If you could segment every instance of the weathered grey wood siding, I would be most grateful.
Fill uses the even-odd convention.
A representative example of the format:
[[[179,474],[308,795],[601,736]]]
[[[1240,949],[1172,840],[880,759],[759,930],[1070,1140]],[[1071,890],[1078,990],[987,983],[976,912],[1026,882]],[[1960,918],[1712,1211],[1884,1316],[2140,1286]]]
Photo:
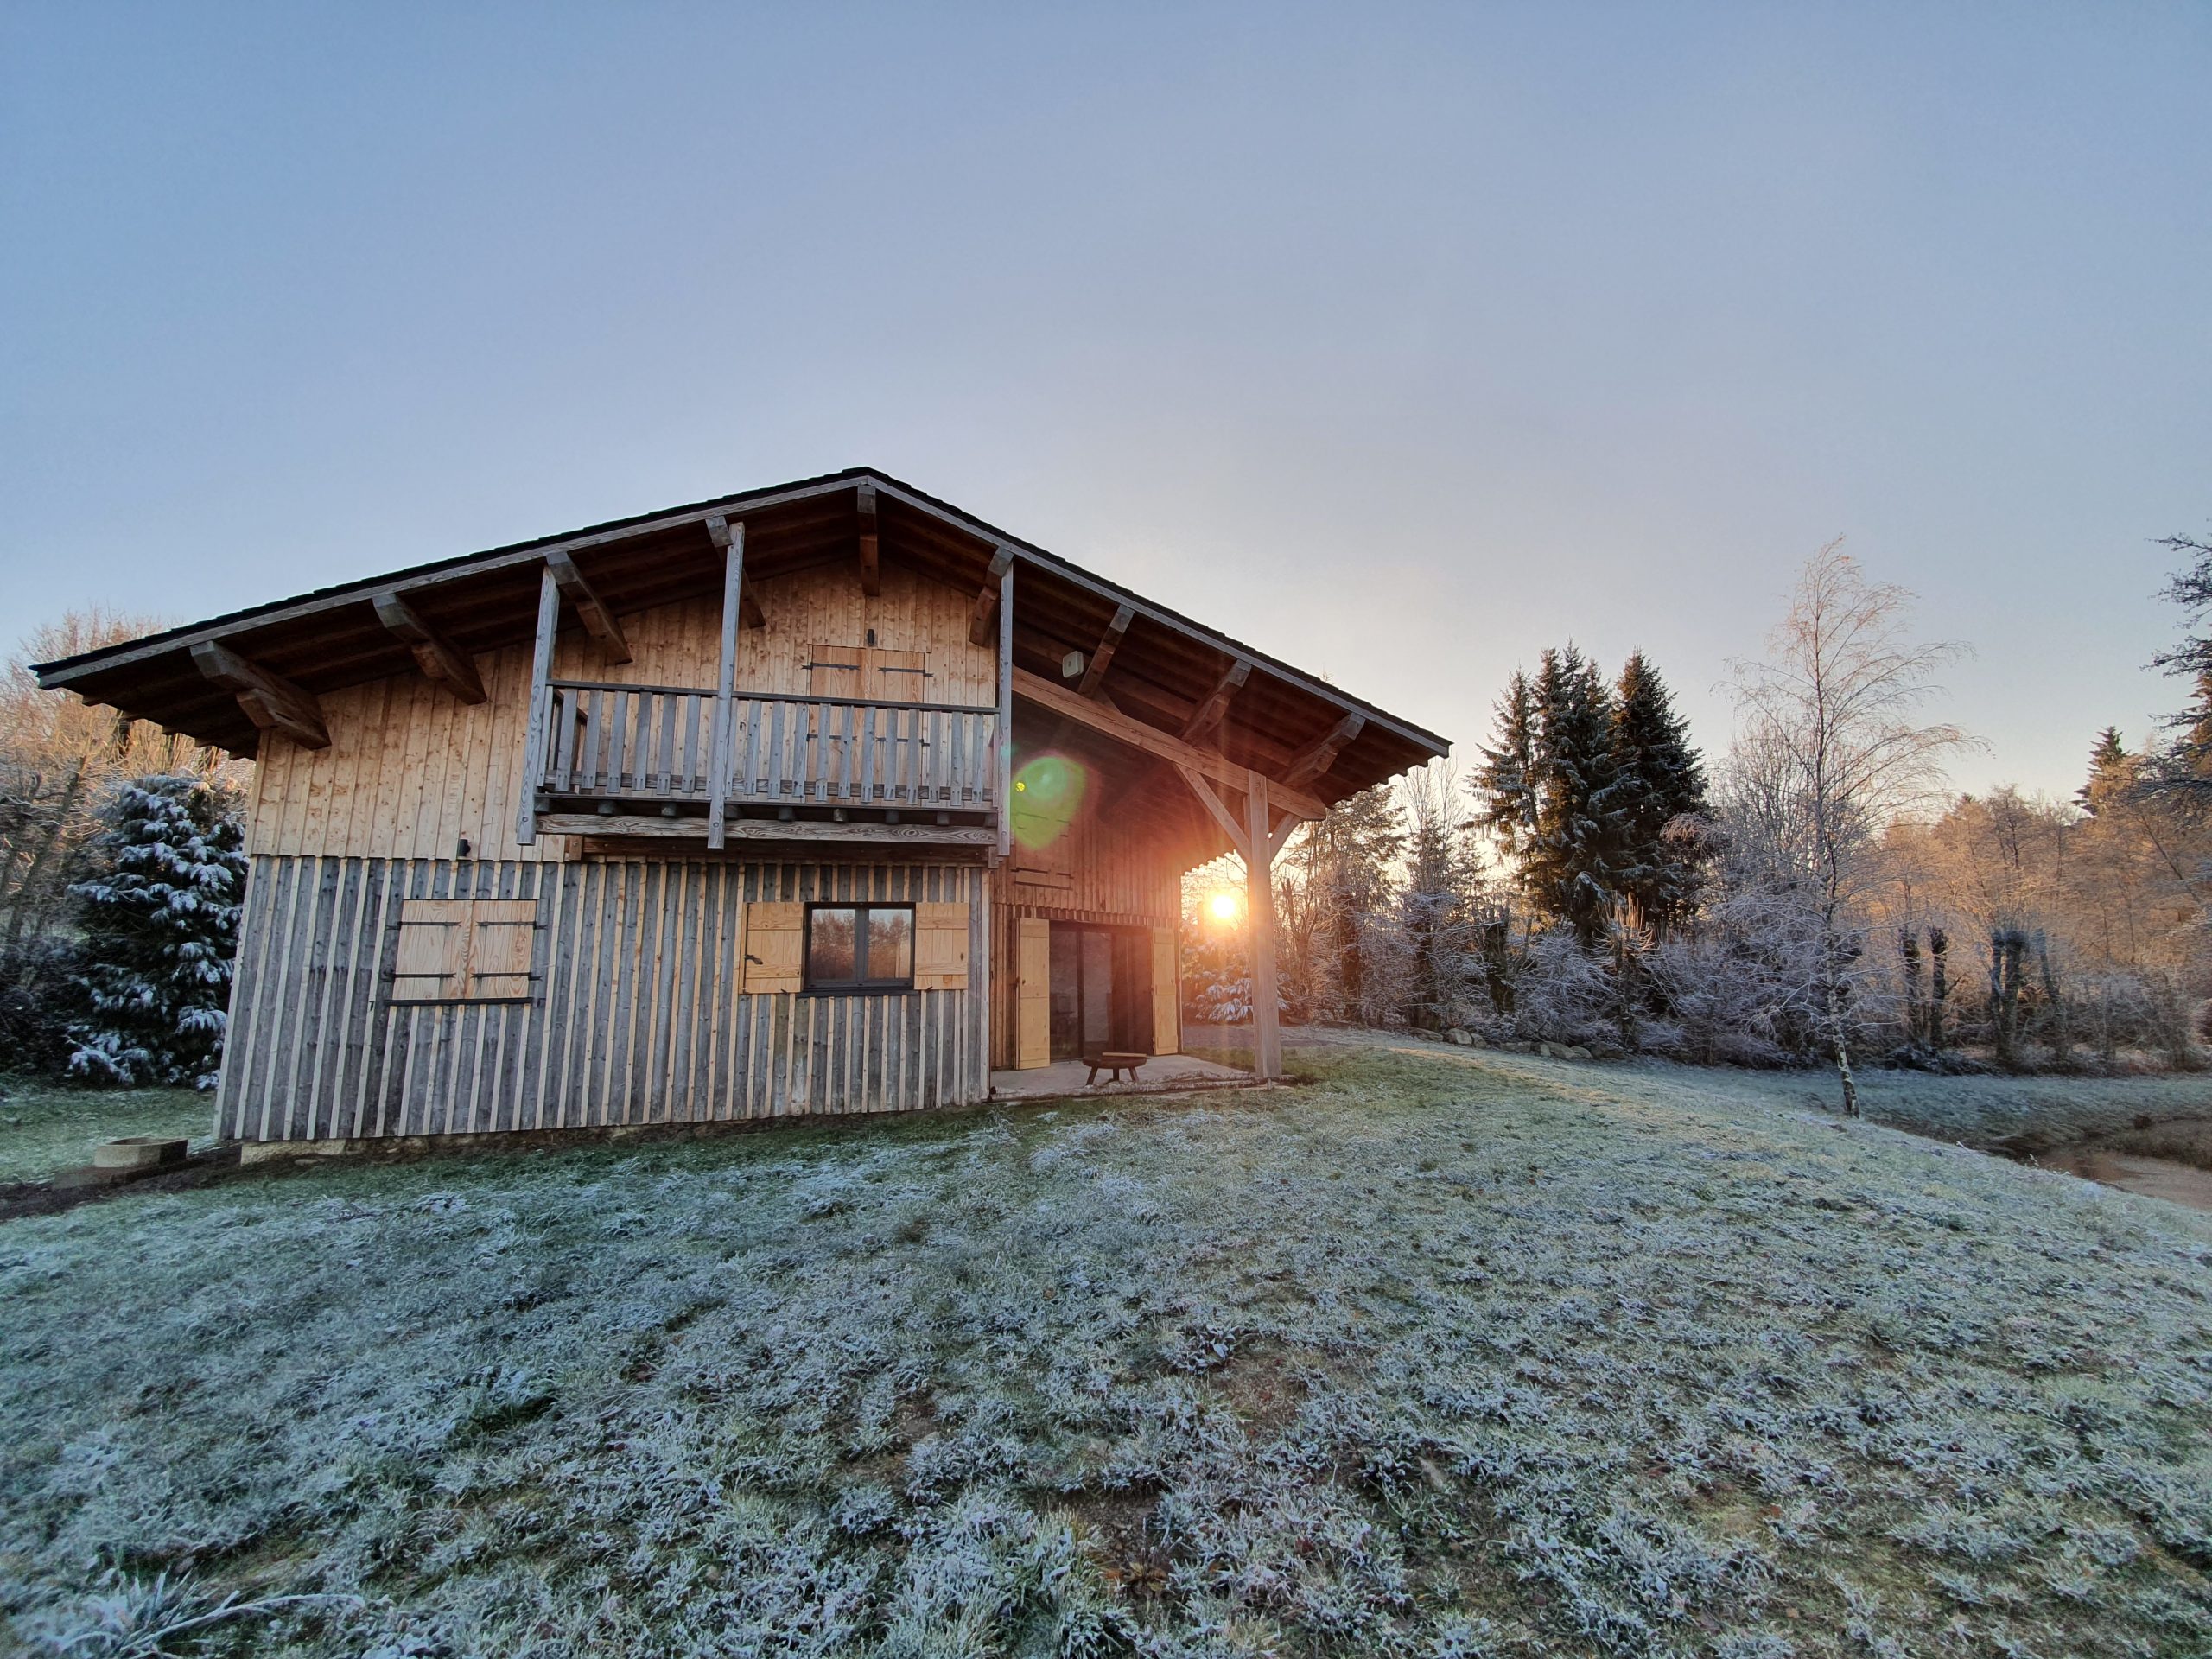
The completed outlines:
[[[217,1112],[217,1133],[249,1141],[361,1138],[906,1110],[980,1100],[988,1094],[987,1012],[990,927],[988,872],[976,867],[601,861],[569,863],[258,855],[252,860]],[[962,902],[969,905],[969,988],[895,996],[740,995],[741,916],[748,901],[834,899]],[[537,899],[539,906],[527,1001],[396,1005],[390,999],[404,898]]]

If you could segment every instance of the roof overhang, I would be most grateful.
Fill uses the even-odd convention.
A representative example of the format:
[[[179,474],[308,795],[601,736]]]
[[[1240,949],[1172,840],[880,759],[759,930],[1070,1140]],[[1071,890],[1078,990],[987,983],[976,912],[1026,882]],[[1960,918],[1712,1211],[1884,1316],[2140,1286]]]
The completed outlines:
[[[259,735],[231,690],[208,679],[193,650],[213,643],[312,693],[416,671],[409,644],[389,626],[391,594],[465,653],[527,643],[534,627],[541,572],[550,555],[566,554],[617,615],[720,591],[722,559],[709,521],[744,522],[748,581],[853,559],[863,485],[874,494],[881,557],[911,564],[934,579],[982,591],[1002,554],[1014,570],[1014,657],[1018,668],[1058,681],[1068,652],[1094,653],[1112,639],[1111,704],[1123,715],[1168,733],[1204,737],[1234,763],[1300,781],[1313,795],[1332,802],[1448,752],[1445,739],[873,468],[859,468],[739,493],[348,582],[36,666],[39,681],[208,743],[251,753]]]

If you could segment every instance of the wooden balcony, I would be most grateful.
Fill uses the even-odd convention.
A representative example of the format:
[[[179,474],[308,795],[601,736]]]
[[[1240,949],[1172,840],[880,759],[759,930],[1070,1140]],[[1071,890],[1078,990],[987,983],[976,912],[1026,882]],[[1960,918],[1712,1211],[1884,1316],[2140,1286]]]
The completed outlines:
[[[727,703],[727,732],[717,732],[717,693],[694,688],[552,680],[537,688],[529,780],[537,828],[548,833],[708,837],[716,818],[729,838],[902,841],[987,844],[996,841],[1001,776],[997,708],[733,692]]]

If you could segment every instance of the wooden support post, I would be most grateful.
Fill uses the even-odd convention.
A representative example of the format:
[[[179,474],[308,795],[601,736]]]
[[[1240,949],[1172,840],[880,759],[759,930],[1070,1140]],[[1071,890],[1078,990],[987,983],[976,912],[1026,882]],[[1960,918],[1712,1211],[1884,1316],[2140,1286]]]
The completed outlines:
[[[989,565],[985,582],[977,593],[972,610],[969,636],[971,645],[984,645],[990,643],[994,624],[1000,610],[1001,594],[1006,578],[1012,569],[1013,556],[1010,550],[1001,547],[995,555]]]
[[[998,576],[997,620],[998,635],[997,673],[998,685],[998,829],[997,855],[1002,861],[1010,853],[1012,790],[1012,706],[1013,682],[1012,646],[1014,578],[1011,558],[1002,551],[1001,556],[1007,560]]]
[[[588,632],[599,641],[607,658],[613,663],[628,663],[633,658],[618,622],[567,553],[556,552],[547,554],[546,567],[564,598],[574,607]]]
[[[482,704],[487,697],[472,656],[435,631],[397,591],[385,590],[372,596],[378,617],[388,632],[408,645],[424,678],[444,686],[464,704]]]
[[[205,640],[192,646],[192,659],[205,679],[231,692],[257,729],[279,732],[306,748],[327,748],[330,740],[319,702],[312,693],[218,643]]]
[[[719,515],[707,521],[710,537],[726,552],[718,681],[713,719],[707,836],[708,848],[719,849],[725,844],[725,817],[731,761],[733,703],[737,637],[741,621],[744,550],[744,524],[730,525]]]
[[[1250,662],[1241,658],[1232,661],[1207,696],[1195,706],[1180,734],[1185,742],[1198,742],[1211,735],[1224,719],[1231,699],[1249,677],[1253,666]]]
[[[550,564],[542,575],[535,639],[525,743],[524,785],[518,810],[516,830],[518,843],[525,846],[533,844],[537,835],[537,797],[543,780],[549,747],[550,691],[562,595],[556,577]]]
[[[858,546],[861,582],[864,595],[873,598],[880,594],[880,569],[878,503],[874,484],[864,481],[857,488]]]
[[[1270,823],[1268,779],[1255,770],[1249,772],[1246,805],[1247,905],[1250,938],[1254,1075],[1265,1081],[1279,1080],[1281,1075],[1281,1049],[1277,1003],[1278,996],[1271,871],[1275,842]]]

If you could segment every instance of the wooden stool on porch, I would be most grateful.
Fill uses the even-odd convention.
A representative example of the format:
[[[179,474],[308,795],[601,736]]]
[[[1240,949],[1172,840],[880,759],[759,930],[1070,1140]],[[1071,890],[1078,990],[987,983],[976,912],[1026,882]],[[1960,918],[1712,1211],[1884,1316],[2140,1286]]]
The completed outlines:
[[[1085,1087],[1094,1086],[1102,1070],[1109,1072],[1109,1082],[1122,1081],[1122,1073],[1126,1071],[1131,1082],[1136,1082],[1138,1071],[1150,1056],[1142,1053],[1093,1050],[1084,1054],[1084,1062],[1090,1069]]]

